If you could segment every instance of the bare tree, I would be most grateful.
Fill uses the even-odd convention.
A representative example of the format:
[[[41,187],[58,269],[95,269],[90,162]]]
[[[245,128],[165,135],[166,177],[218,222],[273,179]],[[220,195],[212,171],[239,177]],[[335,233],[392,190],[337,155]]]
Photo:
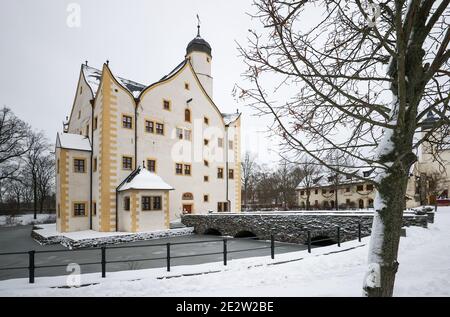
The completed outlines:
[[[276,187],[276,190],[280,196],[281,202],[283,206],[284,210],[289,210],[290,206],[294,205],[296,196],[295,191],[297,185],[299,180],[295,169],[293,164],[286,159],[282,159],[279,164],[278,168],[275,172],[274,175]]]
[[[248,205],[248,194],[250,184],[253,177],[254,177],[256,164],[255,159],[250,152],[245,152],[245,153],[241,163],[241,180],[243,188],[244,194],[244,203],[246,209]]]
[[[28,142],[30,144],[29,149],[24,156],[23,160],[24,159],[26,163],[26,169],[30,176],[31,177],[33,194],[33,201],[34,219],[38,218],[37,217],[39,186],[38,181],[38,176],[40,163],[43,157],[48,153],[49,147],[48,141],[42,132],[35,133],[34,132],[29,135]]]
[[[5,107],[0,109],[0,181],[8,179],[15,179],[20,168],[20,158],[30,149],[30,143],[26,142],[29,140],[30,127],[16,116],[14,114],[9,108]]]
[[[36,183],[38,191],[39,208],[39,212],[42,213],[45,201],[50,197],[52,188],[54,184],[55,168],[54,155],[50,153],[37,159],[37,169],[36,177],[37,183]]]
[[[392,296],[398,264],[397,257],[409,170],[417,160],[416,149],[438,132],[448,133],[449,119],[450,66],[449,61],[450,53],[449,0],[437,1],[429,0],[417,1],[387,0],[378,4],[371,1],[350,0],[346,1],[307,1],[259,0],[254,2],[255,12],[252,16],[265,27],[261,30],[250,30],[247,48],[238,47],[249,69],[244,75],[251,83],[251,87],[240,87],[240,96],[261,115],[270,115],[275,119],[271,131],[281,139],[283,151],[308,155],[333,170],[326,160],[331,150],[349,158],[346,174],[362,180],[367,180],[351,169],[369,168],[374,170],[377,193],[374,204],[375,211],[369,250],[368,268],[363,287],[366,296]],[[314,14],[318,17],[313,25],[305,25],[305,16]],[[432,123],[424,120],[428,113],[433,113]],[[427,133],[417,133],[427,124]]]
[[[299,184],[304,191],[305,189],[306,197],[306,210],[311,210],[311,205],[310,201],[311,191],[315,186],[318,178],[321,171],[320,166],[318,166],[311,158],[307,156],[302,156],[299,161],[299,167],[301,180]]]

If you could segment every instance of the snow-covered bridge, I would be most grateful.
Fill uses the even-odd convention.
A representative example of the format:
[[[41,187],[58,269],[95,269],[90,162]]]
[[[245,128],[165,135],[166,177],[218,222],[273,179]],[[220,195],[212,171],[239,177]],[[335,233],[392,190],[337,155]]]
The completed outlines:
[[[225,236],[241,237],[248,236],[255,236],[260,239],[268,240],[272,234],[277,241],[299,243],[304,244],[307,240],[307,232],[310,231],[312,239],[319,237],[323,238],[326,237],[337,241],[337,228],[340,227],[340,242],[356,239],[358,236],[358,226],[361,225],[361,232],[362,236],[366,236],[370,234],[373,216],[372,212],[324,212],[254,212],[232,213],[213,213],[205,215],[193,214],[183,215],[181,220],[183,224],[190,227],[194,227],[196,233],[203,234],[215,234]],[[416,226],[427,227],[427,220],[431,215],[417,215],[405,212],[403,219],[403,226]]]

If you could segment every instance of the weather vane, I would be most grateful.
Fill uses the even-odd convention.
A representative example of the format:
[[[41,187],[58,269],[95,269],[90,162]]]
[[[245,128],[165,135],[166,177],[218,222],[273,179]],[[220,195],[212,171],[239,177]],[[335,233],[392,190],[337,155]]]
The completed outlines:
[[[196,15],[198,22],[198,26],[197,24],[198,31],[197,36],[200,37],[200,22],[201,24],[200,19],[198,14]]]

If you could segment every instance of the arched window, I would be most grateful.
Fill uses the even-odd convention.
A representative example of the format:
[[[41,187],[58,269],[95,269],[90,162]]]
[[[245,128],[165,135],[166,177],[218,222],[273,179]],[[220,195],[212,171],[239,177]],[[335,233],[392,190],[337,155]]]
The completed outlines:
[[[185,109],[185,121],[187,122],[191,122],[191,113],[189,109]]]
[[[362,209],[364,208],[364,200],[360,199],[359,200],[359,208]]]

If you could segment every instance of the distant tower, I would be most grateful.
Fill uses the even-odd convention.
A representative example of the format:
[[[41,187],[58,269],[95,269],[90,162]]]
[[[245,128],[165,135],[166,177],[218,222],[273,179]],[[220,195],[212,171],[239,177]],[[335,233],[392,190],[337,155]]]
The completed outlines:
[[[198,77],[201,83],[208,94],[212,99],[213,95],[213,79],[211,75],[211,65],[212,61],[211,50],[211,46],[200,35],[200,21],[198,15],[197,16],[198,21],[197,30],[198,28],[197,35],[193,40],[188,43],[186,50],[186,58],[189,58],[193,66],[194,70]]]

